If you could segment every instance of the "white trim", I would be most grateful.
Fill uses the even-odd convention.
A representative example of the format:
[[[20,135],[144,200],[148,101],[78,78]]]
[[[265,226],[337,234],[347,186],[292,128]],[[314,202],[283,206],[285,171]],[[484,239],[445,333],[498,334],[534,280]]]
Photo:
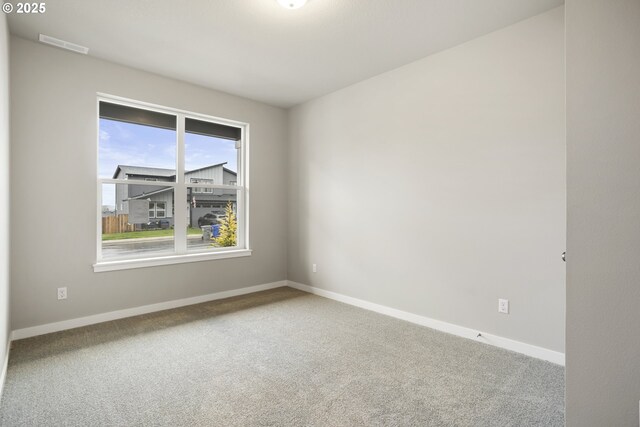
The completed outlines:
[[[286,281],[281,281],[214,293],[142,306],[109,312],[47,324],[15,330],[13,331],[11,336],[12,340],[16,340],[95,324],[150,313],[155,312],[212,301],[286,286]]]
[[[190,200],[187,199],[187,188],[185,184],[185,116],[179,113],[176,118],[176,180],[177,186],[174,190],[174,204],[173,208],[174,214],[174,247],[176,254],[183,255],[187,253],[187,227],[189,226],[187,213],[190,209]]]
[[[174,181],[150,181],[142,180],[128,179],[116,178],[118,179],[110,178],[98,178],[102,184],[120,184],[131,185],[150,186],[157,187],[159,186],[168,188],[162,190],[166,190],[170,187],[173,188],[179,185]]]
[[[565,354],[559,352],[514,340],[430,318],[374,303],[337,293],[287,280],[288,286],[306,292],[379,313],[465,338],[491,345],[564,366],[565,362]]]
[[[2,369],[0,372],[0,400],[2,397],[6,376],[8,368],[9,357],[11,342],[9,339],[6,345],[6,353],[5,358],[3,362]]]
[[[246,124],[242,129],[241,134],[241,146],[238,150],[238,155],[240,159],[238,170],[240,173],[236,175],[236,179],[240,181],[240,190],[237,198],[239,202],[237,216],[239,216],[238,220],[237,245],[243,244],[245,248],[250,248],[250,228],[249,201],[250,203],[249,182],[250,177],[249,170],[250,148],[250,125]]]
[[[244,249],[222,250],[225,248],[217,248],[215,251],[186,254],[176,254],[151,258],[140,258],[122,259],[110,261],[103,261],[93,264],[94,273],[101,272],[130,269],[150,267],[212,260],[251,256],[253,250],[249,249]]]
[[[102,181],[98,178],[96,181],[97,186],[96,199],[97,206],[96,207],[97,211],[96,218],[96,238],[95,242],[96,246],[96,260],[102,259],[102,196],[103,186]],[[99,166],[100,164],[100,97],[96,97],[96,108],[95,112],[96,126],[95,130],[96,134],[95,156],[96,174],[99,178],[100,172]],[[115,197],[115,193],[114,195],[115,209],[117,213],[119,204]]]

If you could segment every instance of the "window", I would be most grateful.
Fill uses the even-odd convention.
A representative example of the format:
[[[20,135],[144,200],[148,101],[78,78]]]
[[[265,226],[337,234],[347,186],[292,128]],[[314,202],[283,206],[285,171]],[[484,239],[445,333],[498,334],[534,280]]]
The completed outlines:
[[[166,203],[164,202],[149,202],[149,219],[160,218],[165,218],[166,216]]]
[[[155,205],[156,214],[156,218],[165,218],[166,216],[166,212],[165,203],[163,202],[156,202]]]
[[[196,184],[196,183],[200,183],[213,184],[214,183],[213,179],[195,178],[190,178],[190,182]],[[212,193],[214,189],[210,188],[194,187],[193,190],[194,193]]]
[[[246,209],[248,197],[246,162],[248,124],[106,96],[99,96],[98,163],[98,225],[97,260],[93,271],[102,271],[250,255],[247,230],[248,216]]]

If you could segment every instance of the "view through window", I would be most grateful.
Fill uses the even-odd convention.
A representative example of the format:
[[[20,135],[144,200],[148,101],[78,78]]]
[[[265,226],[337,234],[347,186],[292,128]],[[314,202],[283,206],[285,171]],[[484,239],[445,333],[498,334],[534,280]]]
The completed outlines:
[[[242,174],[243,146],[243,127],[219,122],[212,118],[184,113],[102,100],[99,103],[99,196],[101,208],[99,221],[101,237],[98,247],[98,261],[109,261],[121,259],[135,259],[195,253],[215,253],[247,247],[244,240],[246,189],[243,185],[246,180]]]

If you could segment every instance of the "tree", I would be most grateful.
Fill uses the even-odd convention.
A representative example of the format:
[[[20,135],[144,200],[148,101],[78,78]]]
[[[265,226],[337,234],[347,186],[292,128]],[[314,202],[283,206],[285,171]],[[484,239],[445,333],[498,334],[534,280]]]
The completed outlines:
[[[220,221],[220,228],[218,237],[212,239],[213,241],[212,246],[221,247],[225,247],[236,246],[237,242],[237,222],[231,201],[229,201],[226,206],[225,211],[225,216]]]

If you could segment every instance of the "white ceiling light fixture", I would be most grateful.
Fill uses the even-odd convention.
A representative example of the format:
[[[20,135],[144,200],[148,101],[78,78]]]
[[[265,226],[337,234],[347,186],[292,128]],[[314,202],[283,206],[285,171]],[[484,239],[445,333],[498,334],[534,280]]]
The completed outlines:
[[[287,9],[297,9],[302,7],[306,4],[307,0],[277,0],[279,4],[283,7]]]

